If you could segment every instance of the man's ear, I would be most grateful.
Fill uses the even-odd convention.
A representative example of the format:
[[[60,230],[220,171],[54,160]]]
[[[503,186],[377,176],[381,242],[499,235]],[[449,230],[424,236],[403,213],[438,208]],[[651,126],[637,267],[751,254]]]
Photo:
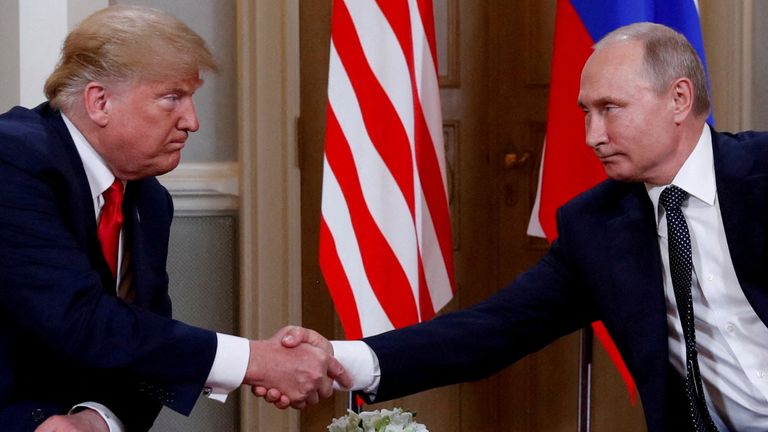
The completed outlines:
[[[679,124],[690,114],[693,104],[693,87],[689,78],[678,78],[673,84],[671,89],[673,101],[673,113],[675,122]]]
[[[86,113],[93,122],[100,127],[103,127],[107,125],[109,121],[110,105],[110,99],[105,85],[99,82],[94,81],[87,84],[84,90],[84,102]]]

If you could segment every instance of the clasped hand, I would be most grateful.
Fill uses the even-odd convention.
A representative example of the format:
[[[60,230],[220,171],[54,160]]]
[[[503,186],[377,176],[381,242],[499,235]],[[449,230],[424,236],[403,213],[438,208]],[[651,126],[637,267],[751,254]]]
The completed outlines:
[[[352,385],[352,379],[345,371],[343,367],[333,356],[333,348],[329,341],[315,331],[295,326],[286,326],[269,339],[251,341],[249,364],[244,383],[252,386],[253,395],[265,398],[269,402],[282,409],[289,407],[300,409],[318,403],[321,398],[329,398],[333,393],[333,380],[337,381],[341,386],[347,388]]]

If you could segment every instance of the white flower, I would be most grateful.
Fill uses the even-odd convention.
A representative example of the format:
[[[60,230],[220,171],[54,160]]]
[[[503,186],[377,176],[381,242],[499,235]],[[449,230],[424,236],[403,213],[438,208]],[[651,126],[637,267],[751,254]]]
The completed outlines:
[[[348,415],[342,417],[337,419],[334,418],[331,424],[327,428],[329,432],[364,432],[363,428],[359,426],[360,420],[359,416],[351,410],[348,410]]]
[[[427,428],[422,424],[418,423],[413,420],[414,415],[410,412],[397,408],[391,410],[384,409],[380,410],[362,412],[358,414],[348,409],[348,414],[338,419],[333,419],[332,423],[327,427],[329,432],[429,432]]]

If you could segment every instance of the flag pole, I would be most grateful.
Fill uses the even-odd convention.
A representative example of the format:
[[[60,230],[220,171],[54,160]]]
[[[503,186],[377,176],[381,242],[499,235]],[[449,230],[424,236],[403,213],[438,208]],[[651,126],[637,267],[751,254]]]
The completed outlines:
[[[578,412],[578,432],[591,432],[591,383],[593,359],[592,357],[593,345],[593,331],[591,325],[583,328],[580,333],[579,340],[579,389]]]
[[[361,411],[362,406],[359,402],[359,399],[355,393],[355,392],[351,391],[349,392],[348,393],[348,409],[352,411],[358,415]]]

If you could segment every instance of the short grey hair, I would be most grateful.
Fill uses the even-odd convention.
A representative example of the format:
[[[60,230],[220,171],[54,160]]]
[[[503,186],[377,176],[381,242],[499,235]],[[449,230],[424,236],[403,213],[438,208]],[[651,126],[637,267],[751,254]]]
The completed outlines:
[[[644,61],[650,82],[658,92],[666,91],[669,85],[675,80],[682,77],[690,79],[693,87],[693,114],[698,115],[708,115],[711,109],[706,77],[701,59],[688,40],[680,33],[664,25],[646,22],[641,22],[618,28],[605,36],[594,46],[595,50],[614,42],[629,41],[637,41],[642,42],[645,50],[644,55]]]

